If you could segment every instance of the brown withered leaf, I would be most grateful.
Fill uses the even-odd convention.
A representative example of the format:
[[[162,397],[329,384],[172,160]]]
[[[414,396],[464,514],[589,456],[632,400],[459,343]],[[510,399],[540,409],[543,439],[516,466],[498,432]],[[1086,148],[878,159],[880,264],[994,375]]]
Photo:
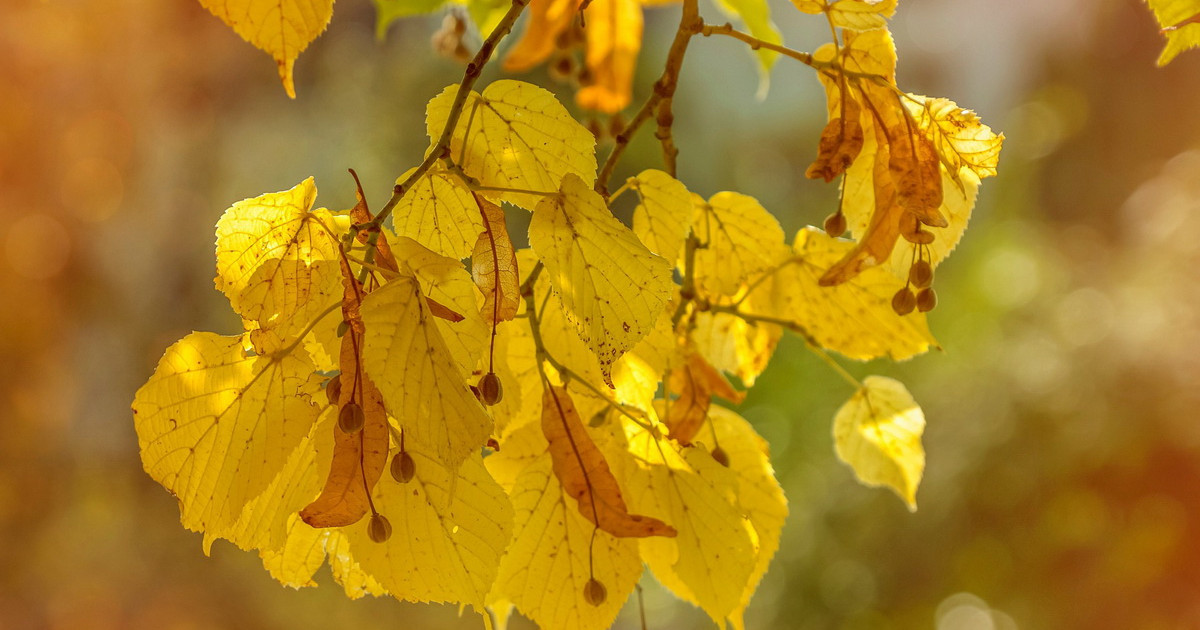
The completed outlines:
[[[430,297],[425,296],[425,300],[432,314],[436,317],[453,322],[458,322],[464,319],[463,315],[444,305]]]
[[[366,373],[359,371],[364,329],[359,311],[361,303],[362,289],[343,256],[342,272],[345,289],[342,308],[345,321],[350,323],[349,330],[343,335],[339,363],[340,371],[338,409],[353,401],[363,410],[364,422],[362,429],[352,434],[345,433],[334,424],[335,437],[330,471],[321,494],[300,512],[301,520],[313,527],[340,527],[355,523],[365,515],[370,507],[369,495],[382,473],[386,463],[390,443],[387,415],[381,395]]]
[[[513,319],[517,313],[520,301],[519,288],[519,275],[514,246],[507,230],[504,212],[499,206],[476,194],[475,199],[483,219],[484,231],[480,234],[472,253],[472,278],[486,299],[480,313],[489,325]]]
[[[580,513],[600,529],[617,537],[676,536],[676,530],[663,522],[647,516],[629,513],[616,480],[606,460],[589,435],[566,389],[562,387],[550,386],[545,389],[543,395],[542,428],[549,445],[554,472],[566,492],[577,500]]]
[[[356,183],[356,195],[357,203],[350,211],[351,220],[356,224],[362,224],[372,221],[374,217],[369,209],[358,177],[355,171],[351,169],[350,171]],[[392,271],[398,271],[399,269],[386,235],[377,229],[373,232],[378,232],[376,243],[376,254],[375,261],[379,266]],[[357,239],[360,243],[368,244],[372,230],[358,230]]]
[[[889,150],[888,168],[895,186],[898,205],[915,216],[923,223],[935,227],[946,227],[949,223],[939,210],[943,197],[943,191],[939,157],[932,140],[918,129],[910,114],[905,109],[903,121],[888,130]]]
[[[898,204],[896,186],[889,171],[889,154],[886,136],[876,127],[875,133],[877,144],[871,176],[874,200],[874,210],[869,224],[859,243],[819,279],[820,286],[832,286],[840,284],[854,277],[864,269],[880,264],[888,259],[900,234],[900,223],[907,212]]]
[[[860,118],[861,108],[856,99],[848,92],[841,101],[840,116],[830,119],[821,134],[817,158],[806,171],[806,177],[813,179],[823,179],[828,182],[845,172],[861,152],[864,142],[864,133]]]
[[[716,395],[736,404],[741,403],[745,396],[744,392],[737,391],[724,376],[698,353],[691,353],[684,364],[672,370],[668,378],[669,391],[679,396],[671,402],[666,415],[670,436],[682,444],[689,445],[707,418],[712,396]]]

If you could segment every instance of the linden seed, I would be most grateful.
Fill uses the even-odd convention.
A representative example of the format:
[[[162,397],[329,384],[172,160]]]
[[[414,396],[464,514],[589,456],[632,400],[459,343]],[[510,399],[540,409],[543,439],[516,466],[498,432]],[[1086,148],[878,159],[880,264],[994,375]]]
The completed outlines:
[[[933,280],[933,270],[929,262],[924,260],[918,260],[910,267],[909,278],[909,283],[921,290],[930,286]]]
[[[349,323],[344,320],[340,322],[336,330],[336,335],[340,338],[345,335],[349,328]]]
[[[385,542],[390,538],[392,531],[392,527],[386,517],[378,513],[374,513],[369,523],[367,532],[370,539],[377,543],[381,543]]]
[[[500,380],[494,372],[488,372],[479,381],[478,387],[480,398],[486,405],[491,406],[498,404],[502,400],[503,394],[503,388]]]
[[[824,222],[824,229],[829,236],[835,238],[839,237],[846,232],[847,223],[844,215],[839,211],[828,216]]]
[[[605,131],[602,127],[599,121],[593,118],[588,121],[587,127],[589,131],[595,139],[599,140],[603,139],[603,135]]]
[[[916,305],[916,297],[909,288],[905,287],[896,292],[892,300],[892,308],[897,314],[903,316],[912,312]]]
[[[339,428],[345,433],[350,434],[354,434],[361,430],[365,422],[365,419],[362,407],[353,401],[348,401],[341,409],[339,413],[338,424]]]
[[[910,242],[916,244],[927,245],[931,243],[935,240],[935,234],[929,231],[917,229],[911,232],[902,231],[903,237]]]
[[[554,63],[550,65],[550,74],[555,80],[562,81],[567,79],[573,75],[576,69],[575,61],[569,54],[564,54],[557,59]]]
[[[721,447],[717,446],[713,450],[711,454],[715,461],[727,468],[730,466],[730,461],[728,455]]]
[[[936,294],[930,286],[921,290],[916,297],[916,303],[917,309],[921,312],[928,312],[934,309],[937,304],[937,299]]]
[[[391,473],[394,479],[400,483],[408,483],[414,475],[415,471],[415,463],[412,457],[406,451],[401,451],[393,457],[390,468]]]
[[[593,577],[585,584],[584,591],[584,599],[590,604],[597,607],[601,605],[606,599],[607,594],[606,587],[599,581]]]
[[[325,387],[325,391],[329,404],[334,405],[338,405],[340,394],[340,375],[336,375],[327,382]]]

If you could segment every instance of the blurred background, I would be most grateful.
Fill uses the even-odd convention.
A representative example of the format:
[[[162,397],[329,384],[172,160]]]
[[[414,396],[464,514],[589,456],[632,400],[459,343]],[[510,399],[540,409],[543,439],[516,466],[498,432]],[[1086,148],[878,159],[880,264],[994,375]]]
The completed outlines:
[[[902,364],[849,365],[855,375],[888,374],[904,380],[926,411],[928,464],[915,515],[887,490],[862,488],[832,454],[832,413],[851,393],[829,368],[790,338],[741,409],[767,439],[792,508],[782,546],[747,616],[750,628],[998,630],[1079,628],[1200,629],[1200,156],[1200,52],[1185,53],[1164,70],[1153,66],[1162,44],[1154,19],[1139,0],[903,0],[892,24],[900,55],[899,84],[908,91],[952,98],[1008,137],[997,178],[986,180],[967,237],[939,272],[940,304],[930,318],[945,350]],[[129,404],[168,344],[193,330],[236,331],[238,322],[213,284],[213,225],[232,202],[317,176],[321,205],[342,209],[354,204],[348,166],[359,170],[374,206],[425,148],[424,103],[462,73],[457,63],[434,56],[429,42],[441,16],[403,21],[376,42],[373,5],[365,0],[338,1],[332,25],[296,63],[298,101],[287,100],[270,62],[192,0],[4,0],[0,19],[0,483],[0,629],[479,628],[452,608],[346,598],[323,570],[320,588],[295,592],[275,584],[254,556],[220,542],[206,559],[198,536],[180,528],[175,501],[141,471]],[[790,231],[821,220],[835,204],[835,188],[802,178],[824,121],[823,94],[810,69],[781,59],[766,100],[758,101],[754,61],[737,41],[700,39],[688,51],[676,112],[681,179],[702,196],[729,189],[757,196]],[[677,20],[678,7],[650,10],[634,101],[649,93]],[[711,627],[704,616],[645,579],[645,604],[650,629]],[[776,1],[775,18],[791,47],[812,51],[828,37],[824,22]],[[634,145],[617,178],[660,164],[648,131]],[[616,627],[638,628],[636,608],[626,607]],[[701,11],[715,21],[725,21],[710,4]]]

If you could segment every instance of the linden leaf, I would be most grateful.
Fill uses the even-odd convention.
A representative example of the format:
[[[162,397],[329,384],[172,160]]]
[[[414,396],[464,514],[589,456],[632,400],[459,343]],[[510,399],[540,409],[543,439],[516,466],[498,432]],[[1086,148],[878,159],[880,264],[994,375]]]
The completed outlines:
[[[515,250],[508,232],[503,209],[476,194],[475,200],[483,220],[483,230],[478,236],[471,258],[473,279],[485,299],[479,311],[487,324],[494,324],[509,320],[516,316],[521,300],[519,293],[520,278]]]
[[[925,224],[934,227],[947,227],[948,221],[937,211],[943,200],[942,179],[940,175],[941,164],[933,142],[925,135],[920,133],[911,117],[906,112],[903,122],[896,124],[887,132],[888,156],[888,170],[896,189],[896,204]]]
[[[824,179],[827,183],[845,172],[862,151],[864,140],[863,128],[860,120],[861,107],[852,95],[839,99],[840,106],[835,109],[837,116],[832,116],[823,130],[819,143],[818,157],[806,171],[806,177],[813,179]]]
[[[469,376],[483,355],[488,342],[489,330],[478,309],[475,284],[461,262],[455,259],[436,254],[412,239],[402,238],[397,241],[396,252],[419,281],[432,314],[437,314],[429,303],[430,299],[462,315],[450,320],[438,316],[433,320],[436,327],[464,377]]]
[[[376,383],[392,416],[396,418],[407,436],[419,445],[427,445],[434,455],[449,468],[453,469],[484,444],[492,430],[492,423],[464,381],[448,348],[437,327],[414,278],[400,275],[363,299],[362,319],[366,328],[365,347],[362,356],[364,367]]]
[[[320,223],[332,228],[335,222],[325,209],[309,212],[318,193],[311,177],[290,190],[261,196],[236,203],[225,212],[217,224],[216,258],[217,264],[216,288],[228,297],[234,310],[261,329],[273,331],[281,341],[299,335],[313,319],[338,299],[340,292],[338,283],[339,243]],[[266,354],[275,349],[256,344],[259,353]]]
[[[615,537],[597,528],[569,504],[570,500],[553,472],[550,457],[544,456],[526,468],[516,480],[511,496],[516,515],[514,537],[502,561],[489,601],[509,600],[524,614],[543,628],[559,630],[604,630],[610,627],[644,571],[634,539]],[[597,606],[585,598],[585,588],[591,579],[599,580],[608,594]]]
[[[201,4],[228,25],[246,41],[275,58],[284,88],[290,98],[295,98],[293,75],[294,62],[299,55],[327,26],[332,16],[333,0],[200,0]]]
[[[738,504],[755,530],[755,564],[738,606],[730,616],[733,626],[739,630],[744,628],[742,616],[779,546],[781,533],[788,513],[787,501],[770,462],[767,442],[753,430],[751,424],[732,411],[714,405],[710,410],[709,418],[717,437],[717,443],[724,452],[728,462],[728,467],[735,475],[737,486],[736,496]]]
[[[618,113],[630,103],[632,96],[632,83],[643,32],[643,19],[641,3],[637,0],[592,0],[588,3],[585,34],[586,40],[584,62],[591,74],[592,82],[581,87],[576,94],[576,101],[581,107],[608,113]]]
[[[388,477],[376,485],[373,496],[376,509],[388,518],[392,526],[392,535],[382,544],[369,539],[367,520],[345,530],[350,552],[359,565],[395,598],[415,602],[450,602],[467,604],[482,612],[486,596],[495,579],[502,555],[512,535],[513,509],[505,492],[489,475],[479,454],[474,452],[455,470],[444,467],[433,454],[411,447],[405,451],[414,459],[413,477],[405,484]]]
[[[694,271],[696,286],[708,294],[732,296],[753,276],[769,268],[775,263],[784,247],[784,234],[777,220],[752,197],[732,192],[719,192],[706,203],[697,202],[694,213],[693,232],[702,244],[695,254]]]
[[[348,526],[357,522],[371,509],[370,493],[386,467],[390,441],[387,415],[381,393],[368,374],[359,370],[359,360],[363,353],[364,337],[356,330],[352,329],[343,336],[340,360],[340,392],[338,407],[344,414],[348,405],[356,405],[362,411],[364,423],[359,430],[349,433],[339,426],[331,427],[334,434],[333,455],[328,477],[320,495],[299,513],[305,523],[316,528]]]
[[[527,70],[547,59],[557,49],[556,40],[558,35],[570,27],[576,16],[580,0],[531,0],[527,11],[528,15],[522,36],[509,50],[503,62],[504,71],[519,72]]]
[[[543,192],[548,193],[558,191],[566,174],[574,174],[587,183],[595,179],[597,165],[594,154],[595,137],[575,120],[551,93],[537,86],[512,80],[501,80],[491,84],[480,94],[472,92],[467,98],[462,115],[451,137],[451,155],[467,174],[486,186]],[[446,123],[459,86],[450,86],[430,102],[427,111],[427,124],[431,138],[437,138]],[[527,209],[533,209],[545,195],[511,192],[497,193],[501,199]],[[465,235],[473,243],[479,228]]]
[[[782,330],[779,326],[770,324],[752,324],[734,315],[727,313],[700,312],[695,315],[691,339],[699,353],[716,369],[738,376],[746,387],[751,387],[765,368],[782,336]]]
[[[863,386],[838,411],[835,417],[833,431],[836,451],[839,458],[853,468],[858,479],[866,486],[888,486],[903,499],[911,511],[916,511],[915,495],[925,467],[925,456],[921,441],[925,425],[924,414],[902,383],[886,377],[870,376],[863,380]]]
[[[655,325],[674,287],[670,263],[646,249],[630,229],[613,217],[601,197],[577,177],[568,175],[564,180],[561,196],[547,197],[538,207],[529,225],[529,242],[543,263],[556,295],[560,298],[564,314],[598,358],[604,378],[612,387],[612,364],[646,336]]]
[[[929,135],[942,162],[952,176],[956,176],[961,168],[967,168],[980,179],[996,175],[999,155],[1004,139],[1003,134],[996,134],[988,126],[983,124],[974,112],[961,108],[952,101],[942,98],[930,98],[918,95],[908,94],[905,103],[920,128]]]
[[[736,502],[737,480],[731,471],[715,461],[707,452],[693,448],[681,448],[672,441],[658,438],[635,424],[623,420],[613,423],[628,442],[620,455],[609,454],[610,458],[624,458],[622,481],[627,491],[630,505],[637,511],[658,517],[671,524],[679,532],[676,538],[651,537],[639,540],[641,555],[660,582],[683,599],[696,603],[720,626],[738,608],[756,563],[753,528]]]
[[[602,454],[592,441],[579,417],[572,400],[565,388],[549,386],[545,390],[542,407],[542,430],[548,442],[555,473],[567,494],[577,501],[580,513],[600,529],[617,537],[676,536],[675,530],[660,520],[628,512],[618,484]]]
[[[244,337],[226,337],[208,333],[192,333],[168,348],[150,379],[136,392],[133,409],[141,456],[146,472],[179,499],[182,524],[193,531],[224,531],[237,521],[245,505],[267,489],[316,421],[319,409],[310,403],[318,388],[311,363],[300,352],[279,358],[247,355]]]
[[[892,308],[893,295],[906,286],[906,282],[881,267],[867,269],[845,283],[830,287],[819,286],[822,272],[855,247],[851,242],[832,238],[816,228],[807,228],[796,234],[795,255],[772,276],[772,284],[752,294],[752,303],[765,314],[793,322],[803,330],[810,339],[826,349],[838,352],[849,358],[863,361],[886,356],[900,362],[938,345],[928,327],[925,314],[915,312],[905,316],[898,316]]]
[[[672,370],[667,381],[667,391],[678,398],[669,403],[663,420],[670,430],[670,437],[685,445],[689,445],[702,425],[707,420],[712,396],[717,395],[738,405],[745,397],[745,393],[737,391],[721,374],[698,353],[691,353],[684,364]]]
[[[1195,0],[1148,0],[1148,4],[1161,28],[1160,32],[1166,36],[1167,42],[1156,64],[1162,68],[1183,51],[1200,46],[1200,3]]]
[[[445,171],[431,170],[424,175],[404,194],[392,214],[397,235],[411,238],[439,254],[460,260],[470,255],[477,236],[484,228],[471,191],[463,185],[457,175]],[[397,183],[405,181],[414,169],[410,169],[398,178]]]
[[[802,12],[813,14],[827,13],[833,26],[861,31],[885,27],[888,19],[894,14],[898,0],[792,0],[793,4]]]
[[[632,227],[635,234],[650,251],[661,256],[672,263],[678,259],[687,236],[691,229],[694,212],[692,198],[686,186],[670,175],[660,170],[649,169],[628,180],[630,187],[637,192],[640,202],[633,212]]]

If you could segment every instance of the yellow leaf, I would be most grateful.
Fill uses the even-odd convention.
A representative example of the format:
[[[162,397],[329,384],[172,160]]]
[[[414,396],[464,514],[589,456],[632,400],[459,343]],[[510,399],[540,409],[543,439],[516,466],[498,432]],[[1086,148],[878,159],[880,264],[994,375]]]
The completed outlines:
[[[192,333],[167,349],[153,376],[138,391],[132,404],[144,470],[179,499],[182,524],[193,531],[225,531],[237,521],[245,505],[267,489],[316,421],[320,409],[309,401],[318,394],[319,382],[308,359],[298,352],[279,358],[246,355],[243,337],[225,337],[209,333]]]
[[[392,213],[393,220],[397,235],[411,238],[439,254],[460,260],[469,256],[479,234],[483,229],[482,219],[470,190],[464,186],[456,175],[445,171],[430,170],[407,191]],[[414,169],[410,169],[398,178],[397,183],[405,181]]]
[[[530,0],[525,29],[521,37],[509,51],[503,63],[504,70],[511,72],[518,72],[527,70],[547,59],[556,48],[556,37],[570,26],[576,16],[580,0]]]
[[[589,436],[566,389],[561,387],[547,386],[543,397],[542,428],[547,441],[555,473],[567,494],[576,501],[579,512],[600,529],[617,537],[675,536],[675,530],[657,519],[628,512],[620,489],[604,457]]]
[[[719,192],[706,203],[698,202],[694,210],[693,231],[701,244],[695,255],[694,271],[696,286],[707,294],[732,296],[755,276],[775,264],[785,249],[783,232],[777,220],[752,197],[732,192]]]
[[[667,391],[676,398],[667,402],[663,420],[667,427],[671,438],[684,445],[690,445],[700,428],[708,418],[712,396],[717,395],[736,404],[741,403],[746,393],[737,391],[721,374],[698,353],[688,354],[686,362],[672,370],[667,381]]]
[[[831,117],[821,135],[817,158],[806,172],[806,177],[813,179],[822,179],[828,183],[846,171],[862,150],[864,142],[864,134],[861,122],[861,107],[851,94],[847,97],[841,98],[836,107],[831,103]],[[830,90],[829,99],[837,99],[836,90]]]
[[[632,97],[632,82],[642,38],[643,24],[642,6],[638,0],[591,0],[587,10],[585,63],[592,76],[592,83],[581,86],[576,95],[576,101],[582,107],[609,113],[619,112],[628,105]]]
[[[895,12],[897,0],[791,0],[801,12],[813,14],[828,13],[831,23],[835,26],[860,31],[886,27],[887,21]]]
[[[738,376],[746,387],[751,387],[766,367],[782,334],[782,330],[779,326],[768,324],[751,324],[740,318],[728,313],[701,312],[696,314],[691,338],[697,349],[712,366],[724,372]]]
[[[907,284],[882,267],[869,268],[843,284],[827,287],[818,285],[822,272],[855,247],[851,242],[831,238],[816,228],[807,228],[797,233],[795,255],[772,276],[772,282],[753,293],[751,301],[760,313],[794,322],[823,348],[838,352],[851,359],[864,360],[887,357],[900,362],[938,345],[927,325],[925,314],[916,312],[903,316],[897,315],[892,307],[893,296]]]
[[[375,578],[364,570],[358,562],[350,555],[348,538],[344,530],[326,530],[325,548],[330,568],[335,581],[342,585],[347,597],[353,600],[359,599],[365,595],[379,596],[388,594]],[[303,522],[297,527],[304,527]]]
[[[691,194],[681,182],[663,171],[649,169],[628,180],[630,187],[637,192],[640,202],[633,212],[632,230],[650,251],[661,256],[671,263],[677,262],[686,237],[691,229],[694,211]]]
[[[407,437],[420,445],[426,445],[435,457],[452,469],[484,445],[492,430],[492,422],[466,384],[422,297],[416,280],[410,276],[400,276],[368,295],[362,302],[362,320],[366,328],[363,364],[382,394],[390,414],[398,420]]]
[[[1161,33],[1166,36],[1167,42],[1157,62],[1158,67],[1163,67],[1183,51],[1200,46],[1200,3],[1195,0],[1147,0],[1161,28]]]
[[[265,549],[259,553],[265,569],[280,583],[291,588],[316,587],[316,583],[312,578],[325,562],[326,558],[325,546],[328,532],[308,526],[293,513],[286,524],[287,536],[281,547]]]
[[[484,462],[491,476],[510,494],[520,474],[530,465],[543,459],[548,451],[548,442],[545,438],[540,422],[521,425],[500,438],[500,450],[485,458]]]
[[[636,543],[631,539],[616,538],[594,526],[576,510],[553,473],[550,457],[546,455],[527,467],[516,480],[511,496],[516,515],[514,538],[501,562],[498,577],[488,601],[508,600],[542,628],[558,630],[604,630],[609,628],[639,579],[643,570]],[[593,575],[607,590],[606,598],[597,606],[585,600],[584,589]]]
[[[542,262],[556,295],[560,298],[564,314],[597,357],[605,379],[612,387],[612,364],[647,335],[655,325],[674,286],[670,263],[646,249],[631,230],[614,218],[601,197],[577,177],[568,175],[564,180],[561,196],[547,197],[538,207],[529,225],[529,241]]]
[[[588,184],[595,179],[597,165],[594,154],[595,140],[592,134],[575,120],[550,92],[531,84],[502,79],[491,84],[480,94],[473,92],[467,97],[462,116],[451,137],[451,155],[467,174],[486,186],[552,193],[558,191],[566,174],[574,174]],[[427,124],[431,138],[436,138],[445,126],[458,86],[450,86],[430,102],[427,111]],[[503,191],[497,197],[524,208],[532,210],[545,195]],[[471,235],[473,244],[478,228]]]
[[[226,294],[236,312],[262,329],[274,331],[280,341],[287,341],[302,332],[315,317],[340,298],[338,242],[320,224],[333,228],[335,224],[330,214],[324,209],[309,212],[318,193],[311,177],[290,190],[261,196],[236,203],[226,211],[217,224],[216,258],[217,264],[216,288]],[[265,354],[278,348],[263,347],[256,343],[258,353]]]
[[[755,564],[738,606],[729,617],[737,630],[744,628],[742,616],[779,546],[781,532],[788,513],[787,501],[770,462],[767,443],[748,422],[732,411],[718,406],[712,406],[709,413],[709,419],[717,435],[717,443],[725,453],[730,468],[737,480],[737,503],[749,520],[755,532]]]
[[[912,511],[916,510],[915,495],[925,467],[925,456],[921,441],[925,425],[924,413],[901,382],[885,377],[871,376],[864,379],[862,388],[837,411],[833,428],[835,447],[839,459],[851,466],[862,483],[871,486],[887,486],[896,492]]]
[[[930,98],[910,93],[904,102],[920,127],[931,139],[944,166],[951,176],[956,176],[960,169],[967,168],[979,179],[996,175],[999,156],[1004,138],[1003,134],[995,134],[988,126],[983,124],[974,112],[961,108],[952,101],[942,98]]]
[[[663,520],[679,532],[676,538],[651,537],[638,540],[642,557],[660,581],[682,599],[696,603],[722,628],[726,618],[738,608],[756,563],[753,528],[737,503],[737,479],[731,471],[715,461],[708,452],[695,448],[681,448],[673,441],[655,437],[652,433],[630,422],[620,420],[612,423],[617,431],[623,430],[627,446],[614,442],[615,451],[606,453],[615,466],[626,460],[619,477],[627,491],[630,508]]]
[[[448,307],[462,316],[457,322],[438,317],[433,320],[463,376],[470,376],[480,359],[484,356],[490,333],[477,306],[477,293],[475,285],[462,263],[458,260],[437,254],[411,239],[403,238],[397,240],[394,248],[398,256],[418,279],[424,295]]]
[[[367,518],[345,529],[350,554],[360,566],[394,597],[412,602],[450,602],[467,604],[482,612],[485,597],[495,579],[502,555],[512,535],[513,509],[503,490],[488,474],[478,453],[474,453],[456,470],[443,466],[432,452],[408,448],[414,463],[414,476],[406,483],[399,483],[388,474],[377,484],[373,495],[376,509],[390,521],[393,533],[384,543],[377,543],[369,538]]]
[[[332,16],[333,0],[200,0],[202,5],[232,28],[243,39],[272,56],[276,61],[280,77],[289,97],[294,98],[293,65],[299,55],[327,26]]]

